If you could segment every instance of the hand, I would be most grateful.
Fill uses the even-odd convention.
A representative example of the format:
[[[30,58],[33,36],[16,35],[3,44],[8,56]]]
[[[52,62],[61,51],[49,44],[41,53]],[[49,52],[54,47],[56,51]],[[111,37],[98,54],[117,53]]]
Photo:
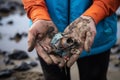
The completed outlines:
[[[63,59],[59,56],[53,53],[51,53],[51,49],[50,42],[54,34],[57,33],[57,29],[53,22],[51,21],[39,20],[35,22],[34,22],[30,29],[29,28],[28,39],[28,50],[29,52],[33,50],[35,48],[39,56],[48,64],[53,64],[53,63],[58,65],[59,67],[63,67],[65,63]]]
[[[77,53],[78,54],[73,54],[68,61],[67,64],[68,67],[72,66],[75,61],[79,58],[80,54],[81,52],[82,54],[83,49],[88,52],[89,52],[91,47],[94,40],[94,38],[96,34],[96,30],[95,23],[91,17],[87,16],[81,16],[74,21],[65,29],[64,34],[66,34],[66,38],[67,37],[74,39],[80,44],[79,48],[77,52],[79,52],[79,54]]]

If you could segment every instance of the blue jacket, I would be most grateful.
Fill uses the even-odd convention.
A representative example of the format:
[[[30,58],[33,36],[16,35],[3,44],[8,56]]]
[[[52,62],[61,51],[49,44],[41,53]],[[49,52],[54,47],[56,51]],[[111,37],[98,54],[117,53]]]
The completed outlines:
[[[92,3],[92,0],[46,0],[46,2],[50,16],[60,32],[63,32],[66,27],[67,26],[73,21],[81,15],[82,15],[84,11],[90,7]],[[80,56],[81,57],[92,55],[98,54],[103,52],[109,49],[114,45],[116,41],[116,37],[117,23],[117,18],[115,14],[112,14],[114,15],[108,17],[101,21],[96,25],[97,33],[95,37],[94,42],[91,49],[90,53],[88,53],[84,51],[82,53]]]
[[[81,15],[91,6],[92,2],[92,0],[45,0],[46,2],[46,6],[47,4],[48,11],[52,20],[55,24],[60,32],[63,32],[66,27],[73,21]],[[79,56],[82,57],[98,54],[108,50],[114,45],[117,39],[116,40],[117,24],[117,19],[116,14],[114,14],[112,15],[108,17],[107,17],[101,21],[96,25],[97,33],[95,37],[94,42],[91,49],[90,53],[88,53],[84,51],[83,50],[82,54]]]

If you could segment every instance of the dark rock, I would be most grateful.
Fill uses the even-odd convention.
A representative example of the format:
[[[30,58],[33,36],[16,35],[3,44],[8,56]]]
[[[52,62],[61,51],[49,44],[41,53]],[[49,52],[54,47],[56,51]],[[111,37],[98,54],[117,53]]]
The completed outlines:
[[[0,6],[0,13],[5,14],[9,14],[10,10],[11,9],[7,6],[5,5],[1,5],[3,6]]]
[[[13,53],[8,55],[10,59],[16,60],[20,60],[29,58],[29,57],[25,51],[20,50],[16,50],[14,51],[13,52]]]
[[[30,65],[25,62],[22,62],[20,66],[15,66],[14,70],[19,71],[26,71],[30,69],[31,68]]]
[[[14,65],[14,61],[13,63],[9,58],[10,57],[5,57],[4,59],[4,63],[7,65]]]
[[[16,10],[17,7],[15,7],[19,5],[15,2],[11,1],[10,1],[6,4],[9,4],[10,10],[13,10],[11,11]]]
[[[0,50],[0,54],[4,56],[5,56],[9,53],[6,51],[5,51]]]
[[[0,78],[6,78],[11,76],[13,72],[13,70],[7,69],[3,70],[1,70],[0,73]]]
[[[120,67],[120,63],[117,63],[113,66],[117,67]]]
[[[22,39],[22,35],[18,33],[15,33],[17,34],[13,37],[10,37],[10,40],[16,40],[14,41],[18,42]]]
[[[13,21],[8,21],[7,24],[12,25],[13,23]]]
[[[32,63],[31,61],[29,65],[33,67],[36,67],[38,65],[37,62],[32,61]]]

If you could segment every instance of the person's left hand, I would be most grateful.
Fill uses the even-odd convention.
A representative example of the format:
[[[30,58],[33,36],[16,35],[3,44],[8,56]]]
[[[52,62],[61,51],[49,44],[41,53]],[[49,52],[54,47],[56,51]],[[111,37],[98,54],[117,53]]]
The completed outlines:
[[[67,66],[70,67],[72,66],[75,61],[79,58],[80,54],[84,50],[88,52],[89,52],[91,47],[94,40],[94,38],[96,34],[96,29],[94,20],[90,17],[88,16],[81,16],[78,18],[69,25],[67,27],[64,32],[65,36],[69,38],[75,39],[80,45],[78,50],[80,50],[76,52],[78,53],[75,53],[71,56],[67,62]]]

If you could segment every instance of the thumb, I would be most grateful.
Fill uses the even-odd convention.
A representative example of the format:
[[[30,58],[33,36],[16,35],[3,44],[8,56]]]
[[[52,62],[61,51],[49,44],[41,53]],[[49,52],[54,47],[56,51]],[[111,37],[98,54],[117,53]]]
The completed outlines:
[[[33,32],[29,31],[28,36],[28,51],[30,52],[34,49],[35,45],[35,34],[34,36]]]
[[[73,54],[70,58],[67,63],[67,67],[71,67],[79,57],[82,52],[83,49],[81,48],[78,50],[77,48],[76,51],[74,52],[77,52]]]

